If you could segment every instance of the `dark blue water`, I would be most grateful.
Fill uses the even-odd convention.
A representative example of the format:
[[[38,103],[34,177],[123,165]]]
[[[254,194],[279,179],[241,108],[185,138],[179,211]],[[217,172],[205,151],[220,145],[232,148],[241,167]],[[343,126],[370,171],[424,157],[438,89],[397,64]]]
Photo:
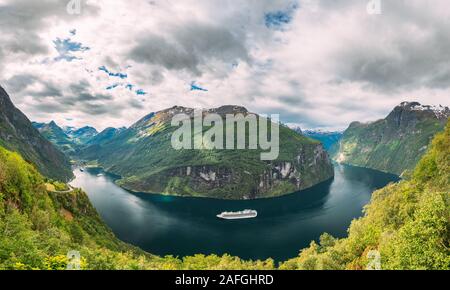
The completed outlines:
[[[312,240],[318,240],[322,233],[327,232],[336,237],[345,237],[347,229],[353,219],[361,216],[363,207],[369,202],[373,191],[399,179],[396,176],[368,169],[340,165],[336,165],[334,180],[323,183],[310,189],[279,198],[250,201],[229,201],[193,198],[184,198],[155,195],[130,193],[115,185],[112,176],[96,176],[102,171],[98,169],[90,169],[84,172],[75,171],[76,178],[71,185],[83,188],[102,217],[120,239],[154,254],[181,256],[199,254],[222,254],[226,253],[246,259],[262,259],[271,258],[280,261],[297,256],[300,249],[307,247]],[[216,214],[226,211],[236,211],[245,209],[253,209],[258,211],[259,216],[255,219],[229,221],[216,218]]]

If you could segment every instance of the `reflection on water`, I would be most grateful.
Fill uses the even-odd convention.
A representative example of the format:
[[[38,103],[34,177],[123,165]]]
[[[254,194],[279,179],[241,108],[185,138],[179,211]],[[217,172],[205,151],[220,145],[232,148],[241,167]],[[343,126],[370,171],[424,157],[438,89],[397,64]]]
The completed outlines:
[[[312,240],[317,240],[323,232],[327,232],[337,237],[345,237],[347,228],[353,219],[361,216],[363,207],[369,202],[372,191],[399,179],[395,176],[372,170],[340,165],[336,165],[335,170],[336,175],[334,179],[307,190],[279,198],[249,201],[229,201],[193,198],[184,198],[128,192],[115,185],[113,176],[108,175],[98,176],[100,169],[90,169],[84,172],[75,171],[76,178],[71,185],[83,188],[102,217],[120,239],[140,247],[154,254],[182,256],[197,254],[222,254],[227,253],[247,259],[265,259],[271,257],[278,261],[285,260],[296,256],[300,249],[307,247]],[[254,219],[229,221],[216,218],[216,214],[226,211],[238,211],[244,209],[253,209],[258,211],[258,217]]]

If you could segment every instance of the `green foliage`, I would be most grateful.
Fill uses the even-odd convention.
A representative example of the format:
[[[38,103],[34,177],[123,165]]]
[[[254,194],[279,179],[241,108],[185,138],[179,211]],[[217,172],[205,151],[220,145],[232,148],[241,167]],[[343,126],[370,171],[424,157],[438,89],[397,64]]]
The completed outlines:
[[[429,147],[430,142],[437,133],[443,131],[445,125],[445,121],[438,120],[433,113],[414,111],[410,111],[403,109],[402,113],[396,112],[398,108],[385,119],[368,124],[354,123],[346,130],[340,142],[339,149],[333,152],[333,158],[339,162],[362,167],[370,168],[399,175],[401,175],[408,170],[413,170],[424,155]],[[401,124],[398,123],[401,118]]]
[[[197,255],[180,259],[172,256],[160,257],[152,255],[119,241],[103,223],[84,192],[77,190],[65,193],[47,192],[44,179],[35,169],[16,154],[0,147],[0,269],[25,270],[65,270],[69,263],[67,256],[68,251],[79,251],[81,255],[80,269],[111,270],[123,270],[159,269],[168,270],[202,270],[275,269],[274,261],[270,259],[265,261],[244,261],[234,256]],[[295,270],[330,269],[366,269],[371,259],[370,253],[374,250],[380,252],[382,269],[450,269],[450,172],[449,168],[450,144],[450,121],[445,132],[436,136],[431,148],[418,165],[409,180],[390,185],[374,193],[371,203],[365,208],[365,216],[352,222],[346,239],[336,239],[327,234],[322,235],[319,243],[312,242],[309,248],[303,249],[298,257],[282,263],[279,268]]]
[[[280,126],[280,153],[278,159],[271,162],[261,161],[261,150],[175,150],[171,144],[171,136],[177,128],[171,126],[169,120],[162,120],[165,113],[158,113],[144,122],[140,122],[110,141],[103,144],[89,147],[80,152],[80,158],[91,161],[95,160],[105,170],[121,177],[117,184],[127,189],[139,192],[159,193],[163,194],[230,199],[266,198],[290,193],[313,186],[332,177],[334,172],[328,158],[317,153],[321,146],[319,142],[303,136],[284,126]],[[275,168],[287,162],[295,168],[295,177],[274,178]],[[214,172],[217,178],[213,182],[206,180],[200,176],[206,172]],[[250,133],[246,129],[246,143],[248,146]],[[230,131],[235,126],[227,123],[226,130]],[[271,181],[260,186],[262,180]],[[237,143],[237,130],[235,130],[235,143]],[[204,128],[204,133],[211,128]],[[187,174],[189,168],[191,174]]]
[[[410,179],[399,183],[390,185],[374,193],[371,202],[366,208],[364,217],[353,222],[349,230],[349,238],[334,240],[327,236],[322,238],[319,246],[315,243],[300,253],[299,257],[286,262],[281,265],[281,269],[366,269],[369,262],[368,253],[374,249],[380,252],[382,269],[450,269],[450,121],[444,132],[436,136],[429,151],[420,161]]]
[[[6,150],[0,147],[0,269],[23,270],[65,270],[69,263],[67,256],[68,251],[79,251],[81,255],[80,269],[112,270],[171,269],[177,270],[184,269],[274,269],[274,264],[272,260],[262,261],[243,261],[238,258],[226,255],[222,257],[201,255],[180,259],[173,257],[156,257],[124,243],[118,240],[104,224],[90,202],[86,194],[80,190],[76,190],[69,192],[48,192],[44,179],[37,171],[17,154]],[[58,189],[67,189],[66,185],[60,183],[50,182]]]

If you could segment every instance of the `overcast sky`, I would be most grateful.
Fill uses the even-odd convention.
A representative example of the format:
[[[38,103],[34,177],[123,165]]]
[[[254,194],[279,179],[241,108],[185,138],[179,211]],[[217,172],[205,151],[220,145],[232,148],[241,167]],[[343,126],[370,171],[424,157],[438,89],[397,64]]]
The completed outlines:
[[[385,117],[393,107],[403,101],[418,101],[424,104],[450,105],[450,11],[448,0],[381,0],[381,14],[369,14],[367,8],[368,0],[292,0],[122,0],[81,0],[81,14],[67,13],[68,0],[0,0],[0,84],[8,91],[16,105],[34,121],[55,121],[61,125],[83,126],[91,125],[97,128],[128,126],[146,114],[176,105],[207,108],[230,104],[241,105],[256,113],[279,114],[283,122],[297,124],[305,128],[345,129],[351,121],[369,121]]]

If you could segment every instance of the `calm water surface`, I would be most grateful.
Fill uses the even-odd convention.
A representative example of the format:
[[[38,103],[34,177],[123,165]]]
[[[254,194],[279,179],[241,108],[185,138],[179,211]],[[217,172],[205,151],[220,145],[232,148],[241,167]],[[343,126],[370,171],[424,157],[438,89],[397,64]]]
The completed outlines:
[[[399,179],[396,176],[368,169],[339,165],[335,165],[335,179],[310,189],[279,198],[250,201],[229,201],[206,199],[172,197],[157,195],[131,193],[115,185],[113,176],[108,175],[98,176],[105,173],[98,169],[89,169],[84,172],[75,170],[76,179],[70,184],[83,188],[104,220],[121,240],[135,245],[149,252],[159,255],[187,256],[200,253],[207,254],[222,254],[226,253],[246,259],[265,259],[270,257],[278,261],[282,261],[297,256],[300,249],[307,247],[312,240],[318,240],[322,233],[327,232],[336,237],[345,237],[347,229],[353,219],[361,216],[363,207],[369,202],[373,191]],[[260,215],[255,219],[230,221],[217,219],[216,215],[224,211],[235,211],[254,208]]]

